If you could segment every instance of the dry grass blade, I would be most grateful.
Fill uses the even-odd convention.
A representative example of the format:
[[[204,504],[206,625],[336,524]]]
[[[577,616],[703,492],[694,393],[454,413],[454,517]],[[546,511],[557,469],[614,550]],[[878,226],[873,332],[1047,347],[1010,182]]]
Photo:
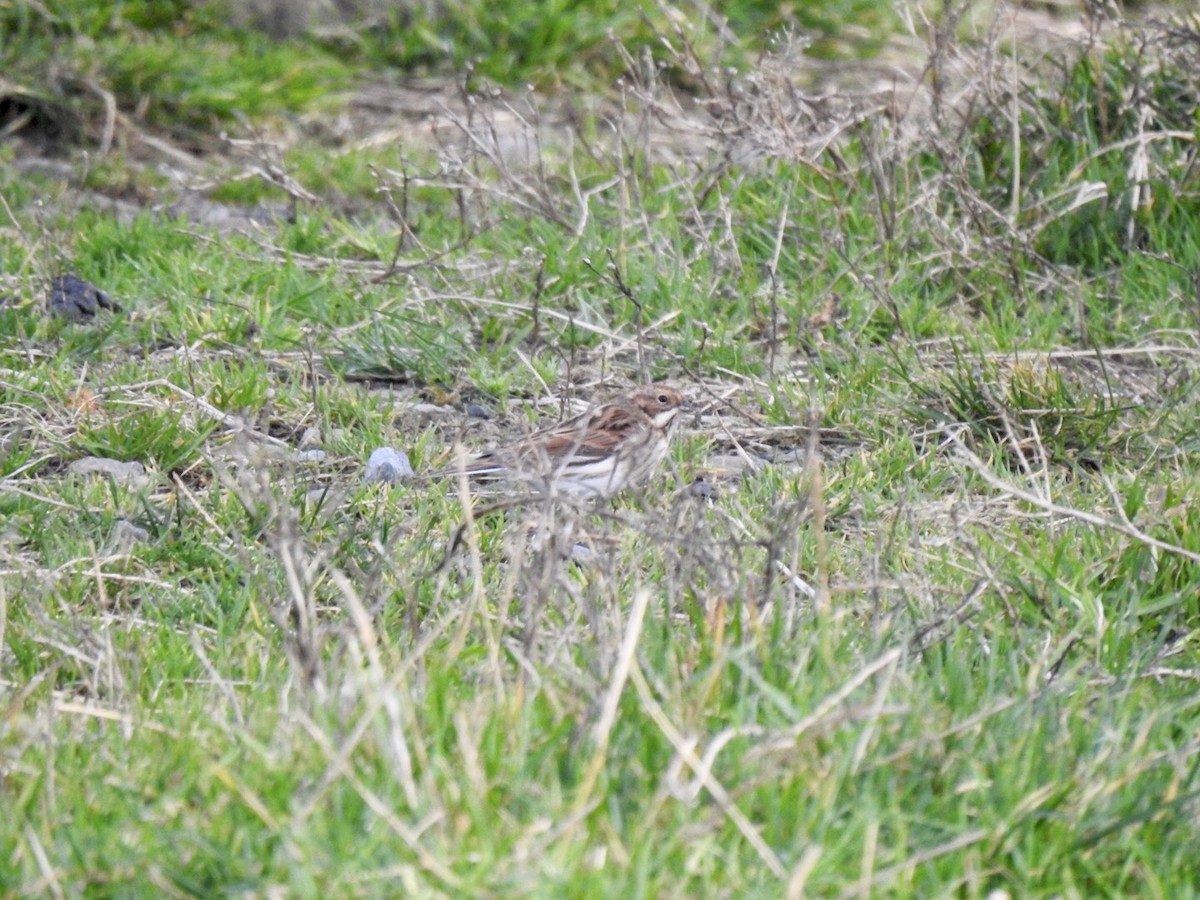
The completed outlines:
[[[871,896],[874,889],[890,884],[899,878],[911,872],[920,865],[963,848],[976,844],[988,838],[989,834],[985,829],[975,829],[958,836],[937,846],[918,852],[902,862],[870,875],[864,882],[840,895],[844,898]]]
[[[404,713],[398,693],[388,684],[378,650],[378,640],[371,617],[353,585],[344,573],[335,570],[331,575],[333,583],[340,592],[349,615],[360,652],[366,657],[369,668],[370,690],[378,698],[388,717],[394,765],[409,808],[416,809],[420,803],[419,794],[413,772],[412,758],[404,723]],[[348,743],[342,750],[347,754],[353,749]]]
[[[639,667],[635,664],[629,672],[644,709],[675,748],[677,752],[696,774],[698,779],[712,796],[724,813],[753,848],[759,857],[776,877],[782,880],[788,877],[787,871],[779,857],[737,805],[727,791],[704,766],[693,750],[692,743],[681,734],[655,699],[647,682]]]
[[[460,888],[463,882],[421,843],[419,832],[401,819],[374,790],[367,786],[358,773],[330,743],[324,732],[305,715],[297,713],[300,723],[323,753],[329,763],[355,790],[371,810],[380,817],[414,854],[422,868],[450,888]]]
[[[989,485],[1004,494],[1015,498],[1049,513],[1084,522],[1097,527],[1122,534],[1150,547],[1179,556],[1194,562],[1200,562],[1200,554],[1184,547],[1157,539],[1128,523],[1083,510],[1063,506],[1003,480],[992,473],[981,459],[968,448],[960,436],[955,431],[945,430],[944,434],[957,451],[957,457]]]
[[[615,723],[620,699],[635,659],[635,654],[651,595],[650,589],[642,588],[636,592],[628,615],[625,632],[594,730],[593,737],[594,751],[584,771],[574,804],[574,813],[578,814],[589,806],[598,779],[604,767],[611,729]]]

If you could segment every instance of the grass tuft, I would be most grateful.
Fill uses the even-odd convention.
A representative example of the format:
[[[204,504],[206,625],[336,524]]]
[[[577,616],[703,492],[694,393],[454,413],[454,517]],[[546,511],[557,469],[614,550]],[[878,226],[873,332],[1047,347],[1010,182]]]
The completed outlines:
[[[590,4],[428,6],[387,17],[379,4],[292,5],[287,35],[266,35],[245,24],[271,5],[0,3],[0,647],[0,893],[705,896],[1186,896],[1194,881],[1200,554],[1197,263],[1195,24],[1090,19],[1086,35],[1046,11],[898,7],[896,19],[856,0],[816,9],[728,3],[720,11]],[[434,476],[457,454],[489,449],[652,379],[676,383],[696,398],[660,474],[603,505],[557,502]],[[67,272],[108,291],[122,309],[74,322],[47,317],[47,287]],[[381,446],[406,452],[417,476],[397,484],[365,483],[365,461]]]

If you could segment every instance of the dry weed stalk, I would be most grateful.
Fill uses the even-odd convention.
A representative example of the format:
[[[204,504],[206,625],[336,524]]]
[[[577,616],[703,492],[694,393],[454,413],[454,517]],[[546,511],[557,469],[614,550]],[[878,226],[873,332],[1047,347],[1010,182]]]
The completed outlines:
[[[987,464],[968,448],[967,444],[956,430],[947,429],[944,433],[949,445],[953,447],[959,460],[973,471],[986,483],[994,489],[1053,515],[1075,520],[1103,529],[1119,533],[1149,547],[1196,562],[1200,562],[1200,554],[1179,545],[1157,539],[1138,528],[1124,515],[1122,503],[1113,504],[1119,518],[1111,518],[1092,512],[1064,506],[1055,502],[1048,496],[1042,496],[1004,480],[993,474]],[[1115,493],[1109,484],[1109,489],[1116,500]]]

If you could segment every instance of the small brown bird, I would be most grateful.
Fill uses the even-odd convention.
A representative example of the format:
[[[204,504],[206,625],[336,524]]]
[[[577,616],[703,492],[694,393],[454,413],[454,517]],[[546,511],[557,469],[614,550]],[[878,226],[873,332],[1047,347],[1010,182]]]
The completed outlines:
[[[464,465],[461,470],[471,477],[496,477],[529,483],[541,493],[608,499],[626,487],[641,483],[659,467],[668,451],[672,431],[687,402],[679,390],[658,384],[634,389],[588,411],[504,447],[489,451]],[[446,474],[457,474],[457,468]]]

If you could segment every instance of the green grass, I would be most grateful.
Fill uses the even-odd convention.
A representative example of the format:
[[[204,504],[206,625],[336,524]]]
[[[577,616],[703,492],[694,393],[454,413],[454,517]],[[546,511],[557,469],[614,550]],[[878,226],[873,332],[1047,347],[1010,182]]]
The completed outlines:
[[[1192,165],[1198,47],[1126,36],[1022,73],[1018,104],[980,92],[966,114],[897,131],[832,104],[811,122],[772,73],[773,56],[727,91],[714,44],[695,45],[710,68],[689,87],[702,102],[646,136],[633,127],[644,106],[609,91],[567,133],[553,104],[601,88],[600,20],[617,15],[632,54],[663,23],[595,4],[564,34],[573,7],[548,9],[535,47],[499,40],[475,72],[504,64],[570,93],[544,99],[542,144],[530,159],[501,151],[529,137],[486,92],[472,96],[476,144],[442,120],[439,142],[392,111],[338,138],[304,128],[273,133],[287,110],[338,109],[326,85],[375,75],[383,25],[354,32],[352,50],[227,30],[206,5],[125,4],[102,15],[78,4],[3,7],[0,24],[24,43],[29,73],[59,45],[127,105],[148,97],[139,130],[213,149],[212,128],[277,144],[203,159],[207,198],[234,212],[281,214],[236,231],[149,206],[173,200],[174,175],[149,163],[125,124],[99,164],[65,147],[75,182],[17,165],[37,152],[34,137],[0,150],[0,402],[0,895],[601,896],[1196,896],[1200,557],[1195,271],[1200,211]],[[454,484],[425,479],[390,487],[362,483],[365,458],[378,445],[405,449],[420,473],[444,464],[456,443],[483,449],[623,386],[658,378],[692,389],[711,407],[686,424],[661,478],[597,511],[478,497],[470,515]],[[125,307],[83,325],[48,319],[43,308],[49,278],[67,271],[95,281]],[[730,8],[739,54],[753,54],[786,10]],[[430,45],[482,23],[483,10],[463,5],[409,39]],[[72,469],[87,455],[143,463],[147,477],[127,484]],[[1151,134],[1144,205],[1130,204],[1139,136]],[[277,164],[296,184],[246,177],[249,162]],[[147,206],[135,217],[111,215],[102,193]],[[1104,182],[1106,196],[1071,207],[1081,183]],[[965,39],[980,68],[1012,63]],[[680,489],[700,475],[716,487],[709,502]],[[510,38],[525,27],[507,6],[495,26]],[[218,48],[225,55],[200,79],[197,60]],[[837,155],[810,150],[835,130]]]
[[[257,14],[257,5],[224,2],[89,2],[85,0],[13,1],[0,6],[0,66],[6,75],[2,96],[49,140],[77,141],[102,134],[107,125],[106,97],[140,125],[190,143],[204,143],[229,122],[278,120],[303,112],[329,115],[359,82],[355,74],[454,77],[468,90],[486,89],[488,85],[595,88],[609,85],[648,59],[686,90],[693,90],[697,60],[721,55],[729,65],[750,70],[770,36],[802,30],[810,36],[813,56],[842,57],[873,53],[894,25],[894,16],[874,0],[841,0],[817,10],[747,0],[726,6],[718,16],[706,5],[666,9],[661,4],[563,0],[535,7],[517,1],[484,6],[466,2],[391,8],[382,3],[358,16],[351,10],[322,23],[333,7],[294,0]],[[744,37],[730,41],[731,27]]]

